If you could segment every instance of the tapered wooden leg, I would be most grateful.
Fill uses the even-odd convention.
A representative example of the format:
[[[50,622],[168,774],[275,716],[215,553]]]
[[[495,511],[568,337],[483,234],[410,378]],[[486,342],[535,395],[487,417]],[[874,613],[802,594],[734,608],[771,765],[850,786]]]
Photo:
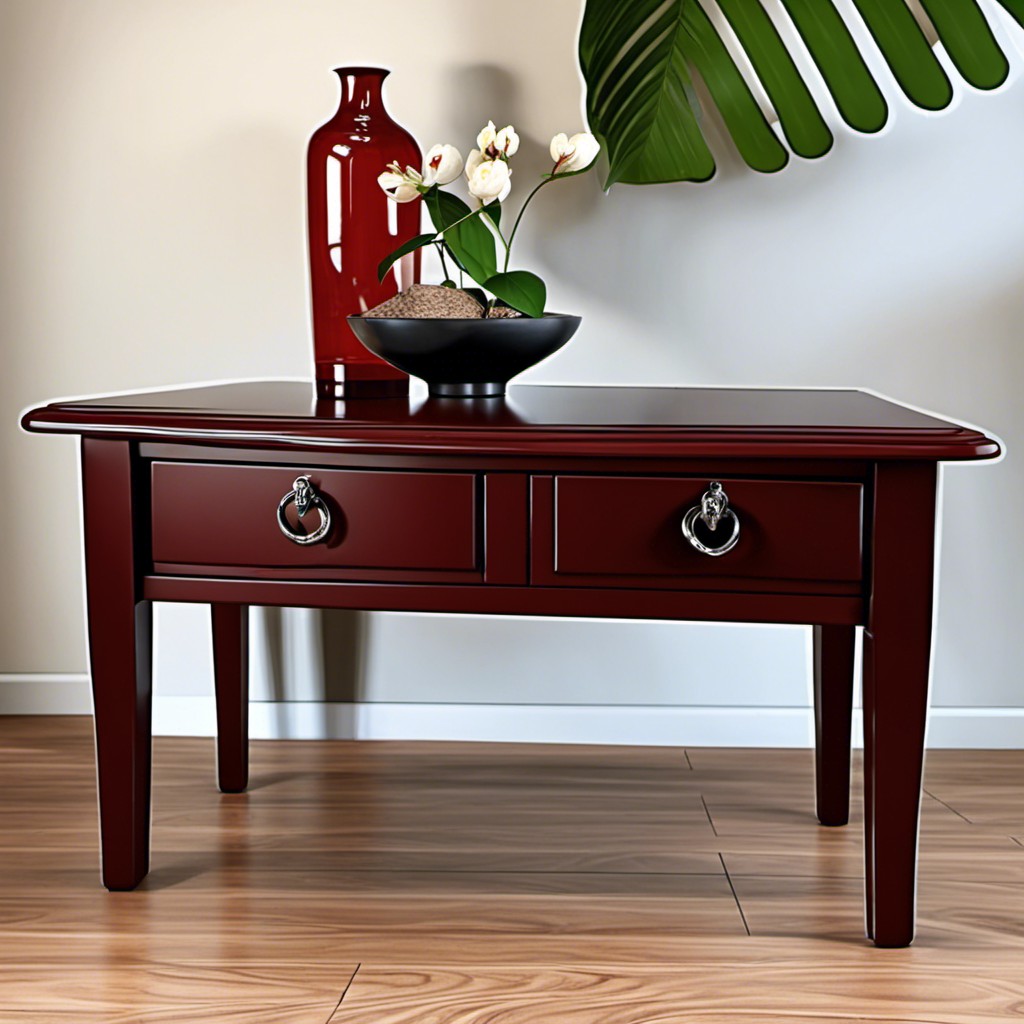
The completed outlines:
[[[875,473],[871,592],[865,650],[864,696],[867,930],[879,947],[907,946],[913,940],[915,927],[917,848],[930,663],[936,481],[935,463],[880,463]]]
[[[862,648],[862,703],[865,709],[863,719],[864,833],[865,887],[865,929],[868,938],[874,939],[874,803],[873,799],[874,783],[873,769],[874,761],[874,730],[869,721],[867,708],[875,706],[874,696],[873,645],[869,632],[865,631]]]
[[[838,625],[813,627],[816,776],[816,805],[819,822],[827,826],[841,826],[848,823],[849,811],[851,751],[851,729],[855,627]]]
[[[248,779],[248,609],[246,605],[213,604],[211,608],[216,702],[218,731],[217,742],[218,787],[227,794],[245,791]]]
[[[151,728],[151,605],[139,599],[139,537],[143,530],[140,494],[144,485],[132,486],[138,471],[132,445],[126,442],[85,439],[83,443],[83,499],[88,627],[95,724],[100,813],[103,885],[112,890],[133,889],[148,872],[150,827]]]

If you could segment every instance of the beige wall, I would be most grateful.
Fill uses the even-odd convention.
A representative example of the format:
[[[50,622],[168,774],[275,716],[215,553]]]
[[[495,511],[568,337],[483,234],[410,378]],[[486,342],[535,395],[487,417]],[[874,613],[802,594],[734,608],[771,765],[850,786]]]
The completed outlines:
[[[0,575],[5,585],[0,627],[0,674],[85,671],[74,448],[70,440],[22,436],[13,427],[19,408],[48,397],[238,376],[307,375],[310,368],[303,219],[303,159],[307,134],[334,108],[336,64],[380,62],[397,69],[389,85],[390,108],[426,145],[439,138],[465,145],[485,118],[514,121],[525,138],[517,182],[540,170],[545,139],[580,126],[580,88],[573,60],[578,0],[519,0],[503,18],[469,0],[375,3],[346,0],[0,0],[0,218],[1,456],[6,494],[0,505]],[[708,185],[616,190],[605,198],[593,180],[577,180],[543,199],[522,251],[549,280],[553,306],[585,314],[584,330],[567,350],[534,373],[534,380],[861,385],[988,426],[1010,443],[1010,459],[987,469],[948,472],[936,695],[939,704],[1021,705],[1019,623],[1024,607],[1024,540],[1015,529],[1024,491],[1014,446],[1024,435],[1021,403],[1024,254],[1024,92],[1016,66],[1012,83],[995,96],[961,90],[955,109],[934,117],[910,110],[892,93],[893,123],[880,137],[862,138],[840,128],[834,153],[771,177],[754,175],[725,153],[719,178]],[[516,649],[486,680],[490,699],[515,701],[523,675],[548,679],[542,695],[555,702],[623,699],[613,644],[647,651],[643,674],[628,684],[635,703],[705,703],[733,699],[711,692],[719,636],[710,628],[587,625],[567,636],[525,622],[497,628],[494,637]],[[366,700],[467,699],[478,685],[402,656],[427,636],[449,650],[482,635],[472,621],[410,617],[379,625],[360,694]],[[740,701],[775,706],[806,702],[804,645],[745,629],[733,672]],[[178,661],[169,652],[186,646],[185,619],[168,619],[162,685],[188,693],[208,687],[198,659]],[[549,678],[546,667],[572,658],[580,672]]]
[[[2,323],[4,366],[0,381],[5,423],[0,439],[6,479],[45,489],[60,517],[40,536],[16,542],[26,509],[16,498],[1,503],[2,573],[9,595],[1,622],[2,672],[68,671],[84,668],[72,443],[16,435],[11,422],[19,408],[42,398],[244,375],[306,375],[310,369],[304,239],[304,147],[310,131],[336,107],[336,79],[329,69],[345,62],[380,62],[400,70],[388,87],[391,107],[421,138],[471,137],[489,112],[500,110],[539,137],[578,125],[579,90],[572,56],[576,3],[518,3],[521,29],[500,34],[481,6],[450,0],[399,3],[172,0],[1,0],[0,101],[3,152]]]

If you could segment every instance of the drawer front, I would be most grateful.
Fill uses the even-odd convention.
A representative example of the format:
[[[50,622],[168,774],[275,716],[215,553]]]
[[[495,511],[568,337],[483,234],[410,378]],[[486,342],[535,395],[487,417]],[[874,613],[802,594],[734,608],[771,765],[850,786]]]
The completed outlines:
[[[152,554],[154,563],[282,569],[303,568],[405,571],[470,571],[479,569],[477,534],[477,484],[474,474],[364,471],[236,465],[155,462],[152,466]],[[303,473],[308,476],[330,511],[331,528],[322,541],[304,546],[287,539],[277,522],[277,505]],[[319,513],[313,508],[301,524],[311,529],[319,523]],[[286,511],[291,525],[297,525],[293,505]]]
[[[739,541],[730,552],[713,558],[693,548],[680,529],[685,512],[699,503],[710,482],[706,479],[643,477],[559,476],[534,479],[535,547],[534,580],[539,583],[589,582],[623,586],[643,585],[694,587],[705,581],[777,580],[852,583],[862,577],[862,487],[861,483],[720,479],[740,526]],[[729,523],[725,519],[718,528],[725,536]]]

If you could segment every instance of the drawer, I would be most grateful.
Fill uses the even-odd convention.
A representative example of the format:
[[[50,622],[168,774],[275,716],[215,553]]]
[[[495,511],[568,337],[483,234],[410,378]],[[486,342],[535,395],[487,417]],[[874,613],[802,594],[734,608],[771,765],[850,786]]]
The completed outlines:
[[[471,473],[386,472],[249,465],[221,465],[156,461],[152,465],[152,557],[160,572],[160,565],[226,566],[257,569],[292,569],[381,570],[410,572],[479,570],[477,478]],[[297,544],[284,535],[277,520],[278,506],[299,475],[307,475],[330,512],[331,527],[322,541],[307,545]],[[313,507],[300,524],[308,531],[320,524],[319,512]],[[285,511],[290,526],[299,527],[293,503]]]
[[[862,484],[855,482],[817,482],[801,480],[759,480],[719,478],[740,524],[739,541],[729,553],[713,557],[694,549],[680,527],[687,510],[699,503],[710,482],[707,478],[556,476],[533,480],[534,546],[533,577],[536,583],[560,584],[638,586],[737,588],[743,580],[765,582],[753,589],[772,589],[779,580],[853,584],[862,577]],[[718,528],[725,535],[727,519]]]

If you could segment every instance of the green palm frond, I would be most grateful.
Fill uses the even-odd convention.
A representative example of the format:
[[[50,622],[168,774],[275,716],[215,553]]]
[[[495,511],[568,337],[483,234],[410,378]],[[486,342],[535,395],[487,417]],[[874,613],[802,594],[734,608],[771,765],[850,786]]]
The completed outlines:
[[[586,0],[579,42],[579,60],[587,88],[587,112],[590,129],[603,141],[609,161],[608,184],[708,180],[716,167],[701,127],[701,112],[692,77],[698,75],[743,159],[754,169],[770,173],[786,166],[790,151],[806,158],[820,157],[832,147],[833,135],[774,19],[786,19],[831,97],[842,120],[859,132],[878,132],[890,114],[883,93],[846,22],[830,0],[716,0],[731,37],[727,44],[699,0]],[[852,0],[893,79],[912,104],[927,110],[941,110],[952,101],[953,87],[914,13],[904,0]],[[976,0],[919,0],[920,7],[960,76],[976,89],[989,90],[1001,85],[1009,73],[1009,64]],[[748,75],[755,79],[775,112],[786,148],[748,84]],[[996,0],[1018,24],[1024,28],[1024,0]],[[728,46],[739,46],[750,65],[741,71]]]

